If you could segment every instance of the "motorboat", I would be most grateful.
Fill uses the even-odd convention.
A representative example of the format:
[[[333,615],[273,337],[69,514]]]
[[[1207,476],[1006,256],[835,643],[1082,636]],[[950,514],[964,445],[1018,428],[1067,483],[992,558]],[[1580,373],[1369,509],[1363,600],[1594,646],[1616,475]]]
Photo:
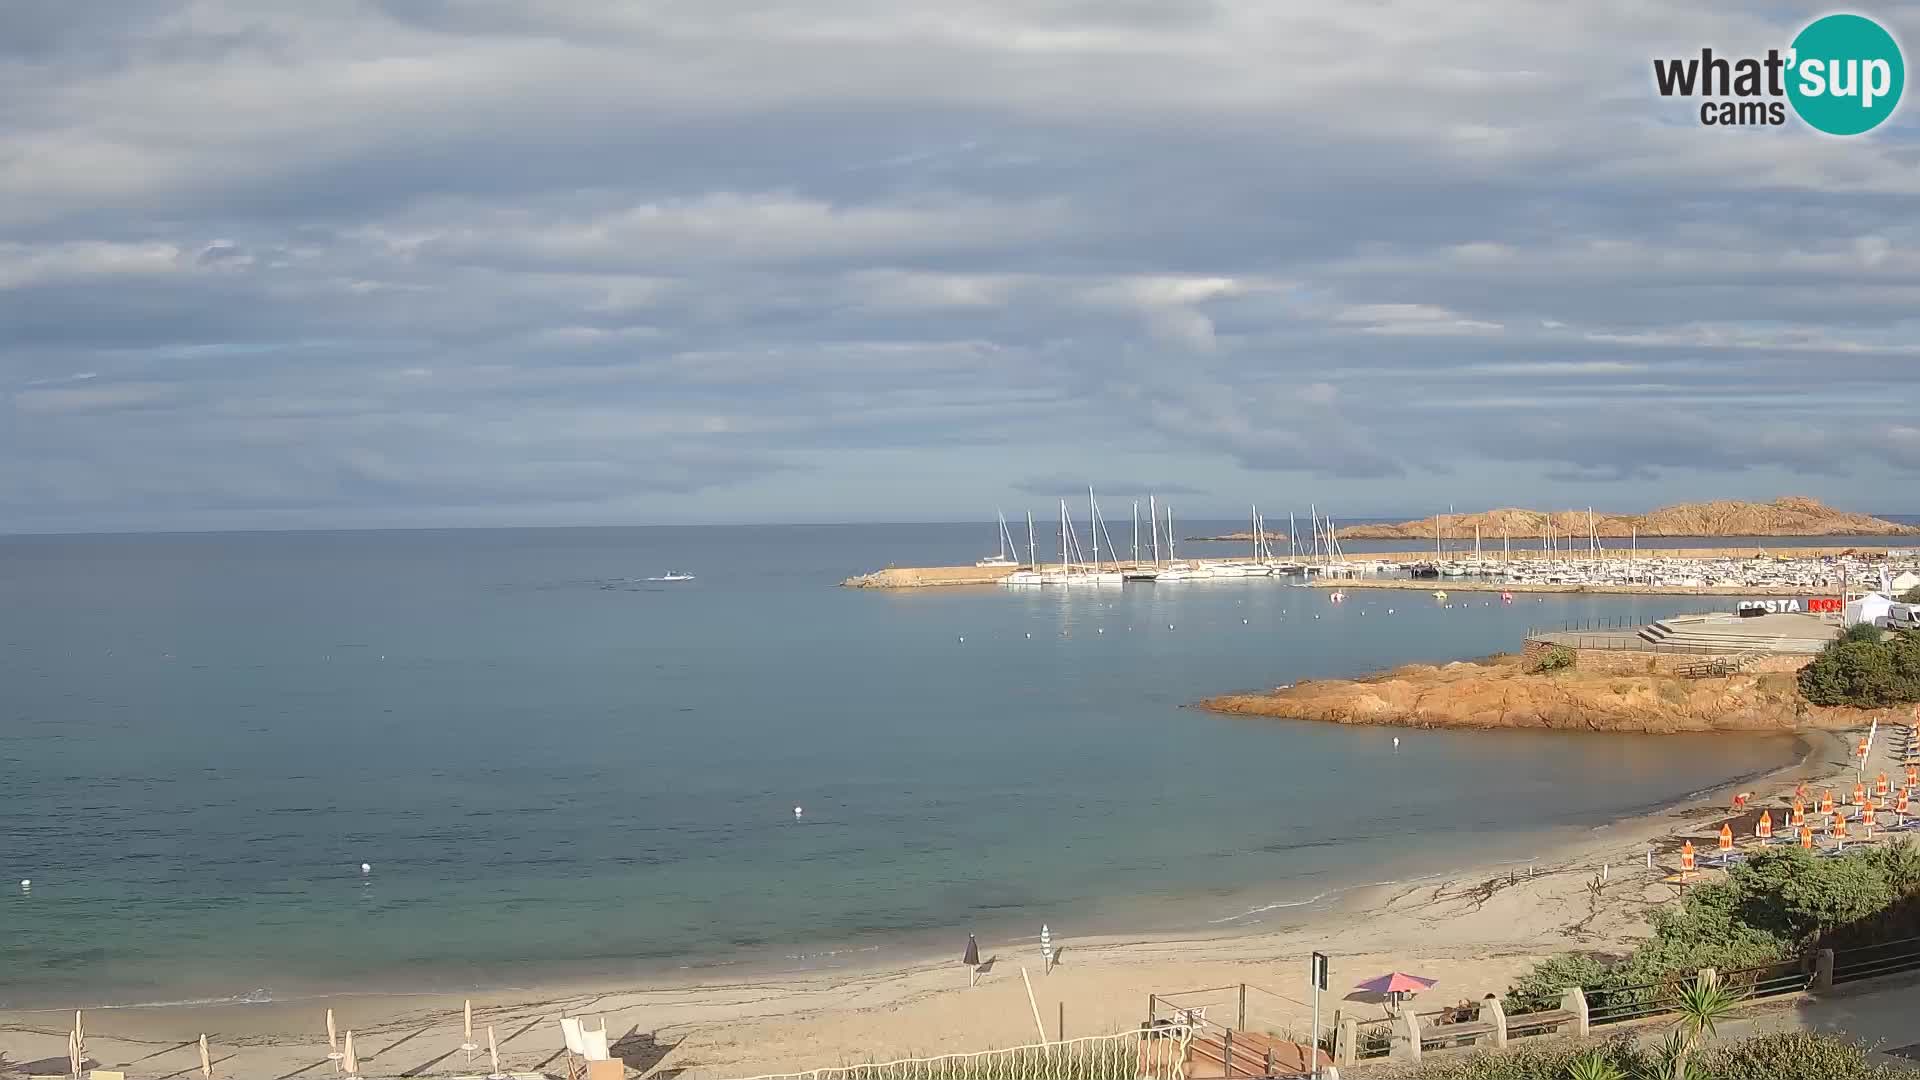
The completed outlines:
[[[681,582],[695,580],[695,575],[675,570],[671,570],[665,574],[646,578],[650,582]]]

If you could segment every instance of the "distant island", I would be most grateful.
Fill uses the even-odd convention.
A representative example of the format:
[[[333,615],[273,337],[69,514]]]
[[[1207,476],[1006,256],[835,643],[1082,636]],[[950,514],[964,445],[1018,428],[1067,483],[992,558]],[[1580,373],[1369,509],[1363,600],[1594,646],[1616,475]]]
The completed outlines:
[[[1887,536],[1920,534],[1920,527],[1896,523],[1868,515],[1839,511],[1809,497],[1790,496],[1763,503],[1726,500],[1676,504],[1638,515],[1592,513],[1585,510],[1542,511],[1507,507],[1474,514],[1442,515],[1394,524],[1361,524],[1337,529],[1336,536],[1342,539],[1419,540],[1433,542],[1437,525],[1442,535],[1457,539],[1472,537],[1477,526],[1483,539],[1545,537],[1550,529],[1554,535],[1584,537],[1590,529],[1599,537],[1765,537],[1857,535]],[[1197,540],[1245,542],[1252,538],[1248,532],[1189,539]],[[1268,539],[1285,540],[1277,532]]]

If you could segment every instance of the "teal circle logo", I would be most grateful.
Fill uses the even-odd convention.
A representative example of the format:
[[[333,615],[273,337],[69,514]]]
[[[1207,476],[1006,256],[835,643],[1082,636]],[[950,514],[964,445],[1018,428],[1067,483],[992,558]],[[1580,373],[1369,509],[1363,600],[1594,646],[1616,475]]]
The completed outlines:
[[[1897,41],[1875,21],[1855,14],[1834,14],[1820,18],[1802,29],[1792,43],[1788,96],[1796,113],[1809,125],[1828,134],[1846,136],[1867,132],[1886,120],[1898,105],[1904,86],[1904,61]]]

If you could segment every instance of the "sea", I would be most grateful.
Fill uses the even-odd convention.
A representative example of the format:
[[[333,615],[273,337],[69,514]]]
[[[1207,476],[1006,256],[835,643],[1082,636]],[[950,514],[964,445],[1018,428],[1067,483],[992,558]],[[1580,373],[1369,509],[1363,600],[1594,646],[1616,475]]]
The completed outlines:
[[[991,523],[0,536],[0,1008],[286,998],[326,992],[479,990],[586,977],[615,980],[890,962],[983,941],[1120,932],[1265,930],[1307,916],[1353,888],[1503,861],[1519,866],[1555,840],[1791,761],[1793,739],[1388,730],[1230,717],[1190,707],[1211,694],[1515,649],[1529,625],[1658,617],[1704,606],[1700,597],[1455,595],[1355,590],[1344,604],[1280,578],[1026,591],[987,586],[878,592],[837,588],[844,577],[886,566],[967,563],[995,547]],[[647,581],[675,569],[694,581]]]

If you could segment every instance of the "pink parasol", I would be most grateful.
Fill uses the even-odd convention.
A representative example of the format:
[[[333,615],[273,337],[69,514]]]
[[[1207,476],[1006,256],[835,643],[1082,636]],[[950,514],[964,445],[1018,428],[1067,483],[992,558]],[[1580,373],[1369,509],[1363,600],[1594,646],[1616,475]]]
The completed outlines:
[[[1412,994],[1429,989],[1437,983],[1438,979],[1429,979],[1397,972],[1393,972],[1359,984],[1355,989],[1382,994]]]

